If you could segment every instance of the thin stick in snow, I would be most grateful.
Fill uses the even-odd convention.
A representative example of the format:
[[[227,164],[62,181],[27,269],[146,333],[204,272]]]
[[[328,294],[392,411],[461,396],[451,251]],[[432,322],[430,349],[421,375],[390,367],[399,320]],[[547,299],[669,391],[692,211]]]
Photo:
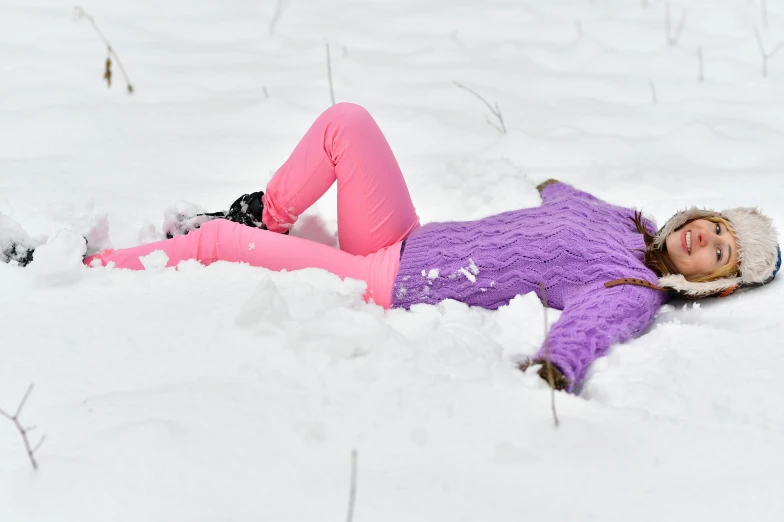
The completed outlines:
[[[326,43],[327,72],[329,85],[330,90],[331,102],[334,107],[335,104],[335,97],[332,79],[331,62],[329,43]]]
[[[21,412],[29,397],[35,384],[30,384],[26,392],[17,408],[15,414],[12,416],[0,408],[0,416],[4,417],[13,422],[22,437],[29,459],[34,470],[38,470],[38,465],[35,459],[34,454],[42,445],[46,439],[46,435],[43,435],[35,446],[31,446],[28,434],[36,427],[29,427],[25,428],[21,423],[19,419]]]
[[[545,358],[547,370],[547,375],[551,390],[551,407],[554,423],[556,428],[559,427],[559,420],[556,409],[555,402],[555,381],[550,360],[549,339],[548,317],[547,316],[548,306],[546,289],[543,282],[540,282],[540,287],[542,295],[543,308],[544,312],[544,324],[545,338],[544,342],[545,346]]]
[[[576,26],[577,37],[577,41],[580,41],[583,37],[583,30],[582,26],[581,21],[577,20],[575,24]]]
[[[670,5],[669,1],[665,3],[665,24],[666,40],[668,45],[675,46],[677,45],[685,25],[686,17],[686,11],[684,10],[683,14],[675,31],[674,36],[671,31],[671,22]]]
[[[486,115],[486,121],[497,130],[505,135],[507,132],[502,115],[497,103],[493,107],[486,99],[470,88],[456,81],[452,81],[455,85],[471,93],[483,102],[499,121],[499,124],[494,124]]]
[[[784,46],[784,42],[779,42],[775,48],[771,52],[766,52],[762,42],[761,36],[759,31],[756,25],[754,29],[755,33],[755,36],[762,59],[762,76],[767,78],[768,72],[768,60],[774,56]]]
[[[347,514],[347,522],[352,522],[356,497],[357,469],[358,452],[356,449],[352,449],[351,456],[351,476],[350,489],[349,502]]]
[[[111,87],[111,78],[112,74],[111,67],[112,64],[111,57],[114,57],[122,73],[126,83],[127,91],[130,95],[135,91],[130,82],[125,69],[116,51],[94,21],[93,17],[85,12],[81,7],[75,6],[74,16],[76,21],[86,19],[93,27],[100,38],[107,47],[108,55],[105,65],[103,78],[107,81],[107,86]]]
[[[649,85],[652,97],[652,101],[653,105],[658,103],[657,96],[656,88],[654,83],[653,80],[649,80]]]
[[[768,15],[767,2],[766,0],[762,0],[762,19],[763,25],[767,30],[768,26]]]
[[[698,59],[698,79],[699,83],[704,81],[703,62],[703,55],[702,48],[698,47],[697,51]]]
[[[276,8],[272,18],[269,25],[268,32],[269,36],[274,36],[276,26],[282,15],[284,8],[284,0],[276,0]]]

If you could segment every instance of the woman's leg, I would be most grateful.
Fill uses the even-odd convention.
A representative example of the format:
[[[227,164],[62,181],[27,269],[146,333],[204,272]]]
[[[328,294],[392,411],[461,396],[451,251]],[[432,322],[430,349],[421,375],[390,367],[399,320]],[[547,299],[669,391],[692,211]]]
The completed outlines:
[[[372,298],[376,303],[386,308],[391,307],[392,289],[399,262],[400,244],[396,243],[366,256],[353,255],[320,243],[250,227],[221,219],[206,223],[187,235],[127,249],[107,250],[84,260],[85,264],[92,266],[98,263],[104,266],[111,262],[118,268],[144,270],[140,258],[156,251],[164,251],[168,257],[167,266],[175,266],[181,261],[193,258],[206,265],[216,261],[240,262],[275,270],[296,270],[306,268],[323,268],[341,277],[367,281],[368,286],[365,298],[368,302]]]
[[[355,104],[340,103],[326,110],[312,125],[283,166],[277,171],[269,183],[264,196],[263,222],[271,231],[282,232],[291,227],[297,217],[320,198],[337,179],[338,185],[338,233],[341,250],[352,254],[366,255],[405,239],[410,232],[420,225],[401,171],[389,145],[375,121],[365,109]]]

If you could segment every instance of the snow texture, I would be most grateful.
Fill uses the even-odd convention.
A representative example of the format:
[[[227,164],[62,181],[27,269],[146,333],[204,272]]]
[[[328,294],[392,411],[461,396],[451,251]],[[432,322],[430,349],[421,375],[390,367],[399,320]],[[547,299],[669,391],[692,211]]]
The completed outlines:
[[[262,189],[316,116],[330,104],[324,45],[329,42],[335,98],[365,105],[379,122],[400,162],[421,222],[469,219],[539,203],[535,184],[556,177],[613,203],[641,208],[660,223],[685,206],[758,206],[783,226],[784,55],[773,55],[764,78],[754,27],[769,51],[784,39],[784,5],[767,1],[767,26],[758,0],[671,0],[673,32],[684,9],[689,15],[677,45],[666,44],[664,1],[411,0],[262,2],[247,0],[177,2],[104,0],[84,5],[119,54],[136,90],[128,96],[115,59],[111,89],[101,82],[107,50],[86,20],[72,21],[70,4],[54,0],[5,0],[0,6],[0,230],[24,234],[1,216],[20,222],[36,243],[50,237],[27,269],[0,262],[0,408],[13,411],[30,381],[37,385],[23,412],[23,422],[48,435],[33,473],[14,426],[0,418],[0,520],[33,522],[312,521],[346,519],[351,448],[359,450],[356,522],[407,521],[781,521],[784,513],[782,283],[695,306],[676,301],[662,309],[650,330],[596,362],[578,395],[554,394],[562,425],[552,426],[549,388],[534,372],[520,373],[514,365],[544,342],[543,307],[531,293],[492,313],[453,302],[388,311],[363,302],[364,285],[314,269],[285,273],[218,262],[206,268],[192,261],[144,272],[82,267],[84,225],[105,214],[114,249],[163,238],[160,211],[179,198],[220,210],[243,193]],[[337,212],[334,188],[293,227],[292,234],[335,245]],[[498,121],[483,103],[454,80],[478,92],[502,112],[506,135],[487,123]],[[697,48],[703,52],[704,81],[699,81]]]

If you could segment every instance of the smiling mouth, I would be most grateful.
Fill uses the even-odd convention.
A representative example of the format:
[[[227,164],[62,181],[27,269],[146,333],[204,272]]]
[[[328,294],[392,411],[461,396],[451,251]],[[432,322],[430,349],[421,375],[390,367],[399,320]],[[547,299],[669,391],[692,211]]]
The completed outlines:
[[[691,231],[687,231],[685,234],[685,241],[687,249],[687,252],[690,256],[691,252],[691,240],[692,238]]]

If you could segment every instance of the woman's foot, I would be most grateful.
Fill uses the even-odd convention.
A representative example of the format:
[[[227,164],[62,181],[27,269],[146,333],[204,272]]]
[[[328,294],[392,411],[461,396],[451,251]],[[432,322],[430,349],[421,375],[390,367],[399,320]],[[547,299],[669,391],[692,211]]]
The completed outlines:
[[[211,212],[204,212],[194,211],[195,207],[179,209],[173,213],[167,213],[164,222],[164,232],[169,239],[179,235],[186,235],[190,232],[199,228],[205,223],[214,219],[224,219],[247,226],[267,230],[267,226],[261,221],[264,207],[262,202],[263,190],[249,194],[245,194],[236,199],[227,211]]]
[[[31,238],[22,228],[19,224],[4,214],[0,213],[0,262],[11,263],[15,263],[23,267],[29,264],[33,259],[33,254],[35,249],[39,243]]]

